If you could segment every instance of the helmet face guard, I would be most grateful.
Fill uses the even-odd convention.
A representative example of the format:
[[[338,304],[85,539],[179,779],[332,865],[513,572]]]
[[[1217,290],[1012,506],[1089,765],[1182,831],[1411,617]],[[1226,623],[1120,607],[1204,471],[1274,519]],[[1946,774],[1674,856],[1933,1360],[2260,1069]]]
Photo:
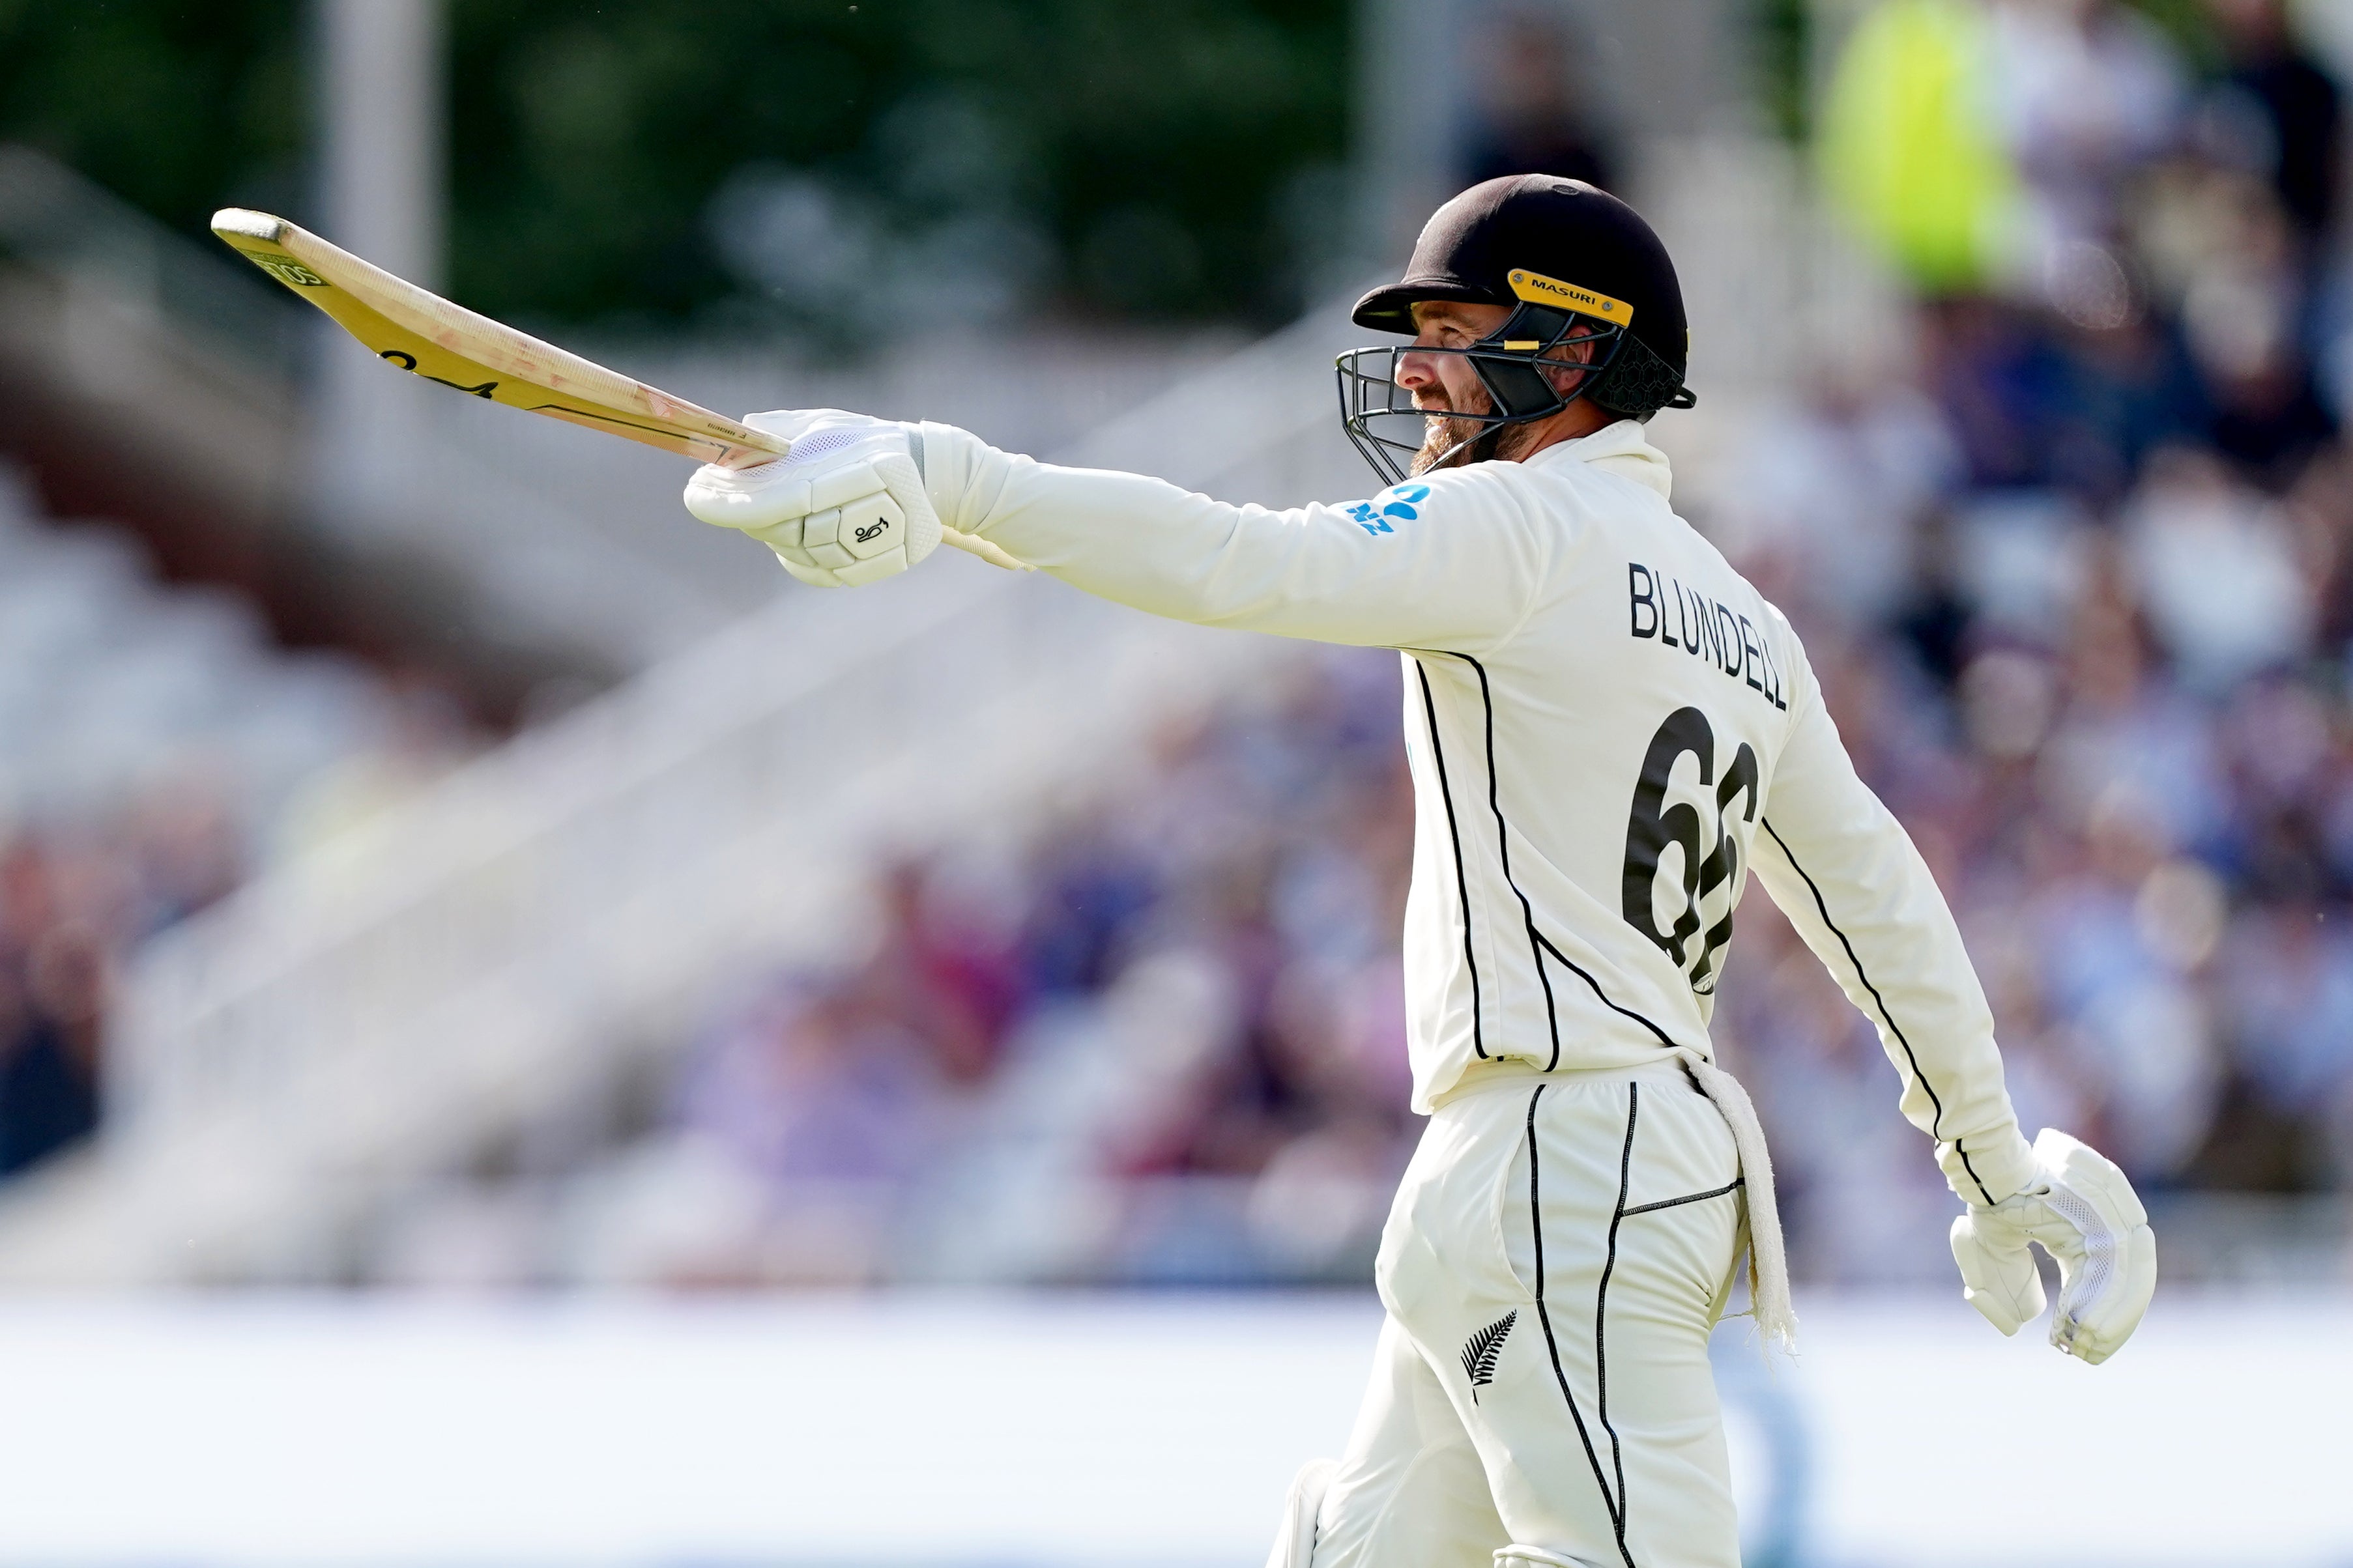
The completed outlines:
[[[1471,437],[1456,443],[1432,467],[1443,466],[1465,447],[1506,426],[1542,420],[1582,400],[1625,416],[1647,419],[1661,407],[1690,407],[1694,400],[1675,371],[1622,324],[1599,321],[1548,305],[1525,301],[1491,334],[1467,348],[1419,347],[1410,344],[1362,348],[1338,356],[1335,364],[1344,428],[1356,448],[1388,484],[1408,479],[1433,419],[1461,420],[1479,426]],[[1396,378],[1399,360],[1407,354],[1455,356],[1469,361],[1492,403],[1486,413],[1419,408]],[[1558,349],[1593,344],[1589,359],[1552,358]],[[1567,392],[1555,384],[1577,372]]]

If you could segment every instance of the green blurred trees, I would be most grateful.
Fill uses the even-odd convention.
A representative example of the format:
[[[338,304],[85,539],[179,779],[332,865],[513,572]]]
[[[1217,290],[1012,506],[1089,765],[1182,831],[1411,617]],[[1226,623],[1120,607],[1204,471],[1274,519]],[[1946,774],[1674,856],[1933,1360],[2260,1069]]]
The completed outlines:
[[[943,279],[986,250],[1042,296],[1094,313],[1121,316],[1270,316],[1292,304],[1300,264],[1342,219],[1328,174],[1342,158],[1348,81],[1345,0],[638,0],[600,6],[572,0],[448,0],[452,292],[480,310],[529,319],[661,323],[748,320],[823,312],[825,287],[920,252]],[[0,137],[40,145],[188,234],[225,202],[315,216],[307,174],[309,8],[299,0],[0,0]],[[902,287],[862,308],[920,315],[927,274],[900,267]],[[767,254],[814,234],[834,258]]]
[[[202,4],[135,4],[116,0],[0,0],[0,139],[28,142],[57,156],[182,231],[201,235],[211,209],[236,196],[266,194],[285,197],[298,189],[309,102],[303,67],[301,0],[206,0]]]

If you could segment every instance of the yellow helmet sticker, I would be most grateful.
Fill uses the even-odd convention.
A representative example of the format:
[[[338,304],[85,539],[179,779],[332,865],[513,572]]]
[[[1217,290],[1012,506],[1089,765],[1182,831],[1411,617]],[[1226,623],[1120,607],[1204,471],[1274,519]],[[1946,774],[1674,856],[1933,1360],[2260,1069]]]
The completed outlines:
[[[1522,300],[1558,306],[1623,327],[1630,325],[1632,311],[1630,305],[1605,295],[1522,268],[1512,268],[1507,279],[1515,296]]]

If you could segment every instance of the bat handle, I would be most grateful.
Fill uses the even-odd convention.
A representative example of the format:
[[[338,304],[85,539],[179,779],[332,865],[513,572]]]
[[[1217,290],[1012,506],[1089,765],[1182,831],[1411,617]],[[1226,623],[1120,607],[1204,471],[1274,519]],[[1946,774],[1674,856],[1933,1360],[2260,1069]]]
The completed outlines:
[[[998,546],[978,536],[944,527],[942,533],[944,542],[1004,569],[1027,572],[1035,569],[1008,553]]]

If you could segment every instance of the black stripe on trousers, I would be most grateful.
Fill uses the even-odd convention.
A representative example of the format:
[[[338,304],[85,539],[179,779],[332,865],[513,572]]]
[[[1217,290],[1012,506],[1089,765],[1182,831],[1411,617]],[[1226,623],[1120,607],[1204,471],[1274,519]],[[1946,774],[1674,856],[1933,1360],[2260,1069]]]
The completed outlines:
[[[1630,1175],[1630,1160],[1639,1108],[1639,1083],[1629,1080],[1629,1111],[1621,1153],[1620,1184],[1608,1234],[1605,1264],[1597,1290],[1595,1312],[1595,1339],[1598,1417],[1609,1436],[1619,1500],[1616,1520],[1619,1552],[1630,1568],[1632,1562],[1625,1542],[1628,1507],[1620,1441],[1608,1415],[1606,1348],[1606,1296],[1615,1266],[1620,1226],[1626,1214]]]
[[[1565,1374],[1546,1303],[1541,1211],[1540,1161],[1535,1125],[1536,1111],[1546,1085],[1539,1085],[1530,1096],[1525,1121],[1530,1168],[1529,1194],[1535,1263],[1534,1300],[1556,1380],[1577,1430],[1612,1525],[1624,1568],[1637,1568],[1626,1544],[1626,1521],[1620,1498],[1614,1497],[1589,1432]],[[1633,1122],[1633,1103],[1630,1099],[1626,1153],[1621,1158],[1621,1189],[1611,1227],[1610,1262],[1614,1266],[1615,1233],[1624,1207],[1625,1162],[1630,1161]],[[1616,1433],[1609,1433],[1622,1495],[1622,1467]],[[1600,1347],[1600,1300],[1597,1298],[1597,1356]],[[1609,1270],[1606,1266],[1602,1283],[1605,1292]]]

